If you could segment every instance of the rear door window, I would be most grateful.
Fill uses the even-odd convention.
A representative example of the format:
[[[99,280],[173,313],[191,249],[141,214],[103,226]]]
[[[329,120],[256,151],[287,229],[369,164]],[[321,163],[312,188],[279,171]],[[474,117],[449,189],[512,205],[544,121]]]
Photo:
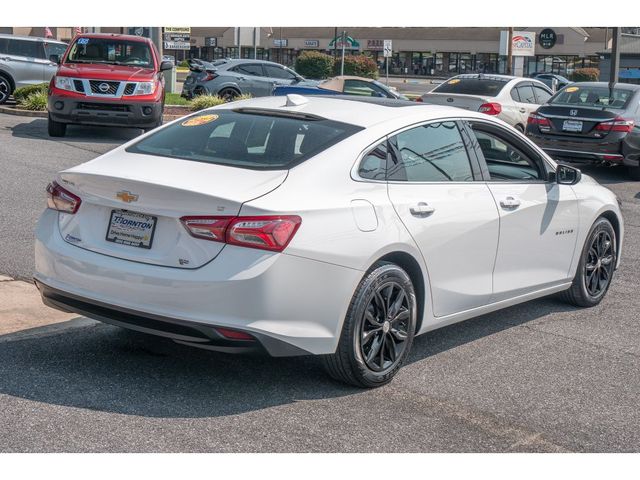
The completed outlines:
[[[261,110],[213,110],[198,113],[162,129],[127,148],[127,152],[160,156],[253,169],[287,169],[323,151],[362,129],[361,127],[314,117],[291,115]]]
[[[263,66],[259,64],[245,64],[243,65],[239,65],[232,70],[237,73],[244,74],[252,76],[258,76],[260,77],[264,76]]]
[[[459,130],[455,122],[447,121],[427,124],[407,130],[396,135],[393,140],[399,155],[394,164],[389,167],[388,179],[397,181],[424,182],[473,181],[473,174],[469,158]]]
[[[42,44],[41,42],[35,41],[15,39],[9,39],[8,52],[11,55],[27,57],[34,58],[43,58],[44,54]]]

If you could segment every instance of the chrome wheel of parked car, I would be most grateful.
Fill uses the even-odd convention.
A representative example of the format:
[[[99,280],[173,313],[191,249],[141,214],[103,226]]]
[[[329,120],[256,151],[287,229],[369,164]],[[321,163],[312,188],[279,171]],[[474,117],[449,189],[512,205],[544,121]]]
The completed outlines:
[[[8,79],[0,74],[0,104],[5,104],[12,92],[11,85]]]

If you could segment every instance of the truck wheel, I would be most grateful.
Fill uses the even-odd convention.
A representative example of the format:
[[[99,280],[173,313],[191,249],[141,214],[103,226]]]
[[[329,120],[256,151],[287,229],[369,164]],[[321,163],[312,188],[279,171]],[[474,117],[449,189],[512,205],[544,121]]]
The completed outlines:
[[[66,133],[66,129],[67,125],[65,123],[57,122],[51,119],[51,115],[48,118],[48,132],[49,136],[54,137],[64,137]]]
[[[368,388],[382,386],[391,381],[406,359],[410,350],[415,333],[417,317],[417,303],[414,288],[410,278],[406,272],[396,264],[385,262],[379,262],[368,273],[356,289],[346,316],[336,352],[322,357],[325,368],[330,376],[342,382],[356,386]]]
[[[4,104],[9,98],[12,93],[12,89],[10,80],[4,75],[0,74],[0,104]]]

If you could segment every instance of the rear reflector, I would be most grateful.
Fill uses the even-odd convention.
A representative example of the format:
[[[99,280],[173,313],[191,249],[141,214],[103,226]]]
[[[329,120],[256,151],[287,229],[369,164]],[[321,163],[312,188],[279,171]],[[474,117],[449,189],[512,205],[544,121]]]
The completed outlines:
[[[629,119],[625,119],[619,116],[614,119],[615,120],[599,123],[594,129],[598,131],[611,132],[629,132],[633,129],[634,121]]]
[[[535,113],[533,113],[529,115],[527,122],[528,125],[537,125],[540,127],[550,127],[550,120],[545,117],[542,116]]]
[[[227,243],[230,244],[279,252],[283,251],[290,242],[301,223],[301,218],[297,216],[264,216],[246,217],[212,216],[187,216],[180,219],[189,233],[196,238]]]
[[[57,182],[54,181],[48,185],[46,189],[48,197],[47,200],[47,206],[51,209],[71,214],[75,214],[79,208],[82,200],[77,196],[60,186]]]
[[[240,331],[219,327],[215,327],[215,330],[223,336],[228,339],[235,340],[240,340],[251,341],[255,340],[253,336],[247,333]]]
[[[502,109],[502,108],[501,104],[494,102],[489,102],[491,103],[486,103],[481,105],[478,110],[479,112],[484,113],[488,115],[497,115],[501,113]]]

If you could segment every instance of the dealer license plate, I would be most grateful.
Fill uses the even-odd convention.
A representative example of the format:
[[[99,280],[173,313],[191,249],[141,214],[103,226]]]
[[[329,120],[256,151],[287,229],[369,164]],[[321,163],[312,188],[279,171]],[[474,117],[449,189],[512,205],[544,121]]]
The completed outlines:
[[[157,217],[125,210],[112,210],[108,227],[106,238],[107,241],[130,246],[148,249],[151,248],[157,220]]]
[[[563,123],[563,131],[572,132],[582,132],[583,125],[583,121],[569,120],[565,120]]]

